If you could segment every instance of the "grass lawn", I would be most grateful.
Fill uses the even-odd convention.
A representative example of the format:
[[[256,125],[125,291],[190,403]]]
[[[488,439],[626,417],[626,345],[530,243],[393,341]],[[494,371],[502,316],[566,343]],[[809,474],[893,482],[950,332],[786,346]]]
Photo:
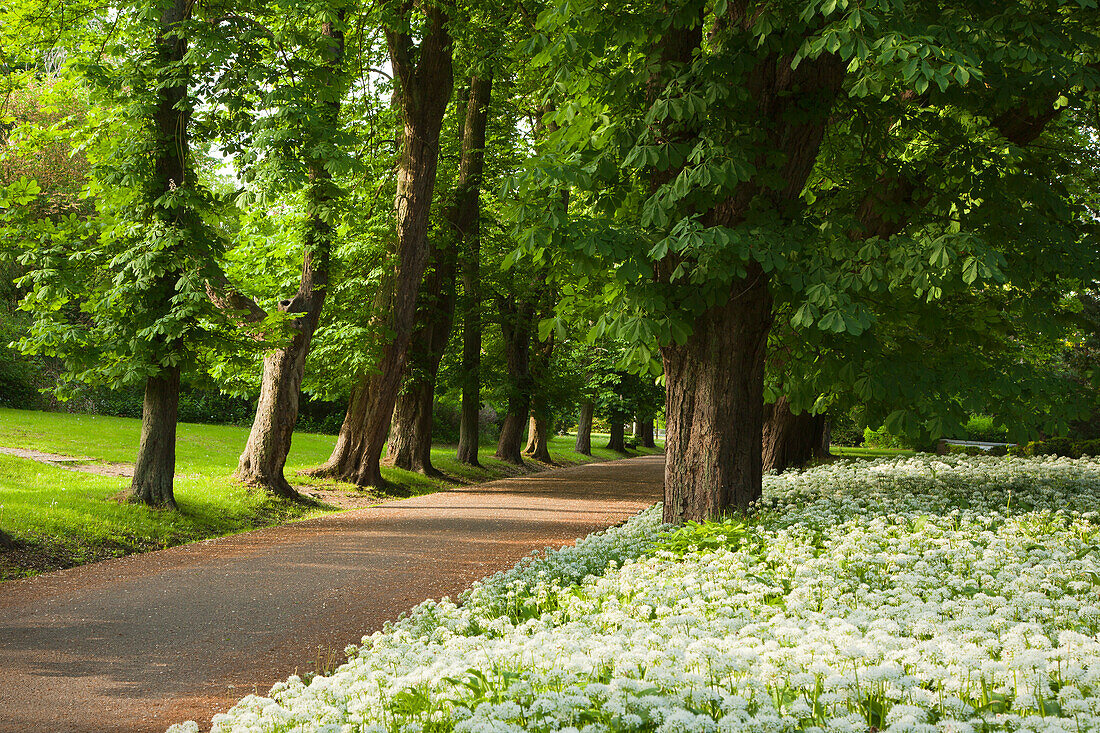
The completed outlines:
[[[0,555],[0,581],[125,554],[166,547],[330,512],[333,508],[312,508],[279,500],[230,479],[249,428],[182,423],[178,429],[175,491],[179,512],[156,511],[118,500],[128,487],[130,479],[69,471],[29,459],[0,454],[0,527],[20,541],[20,549]],[[96,462],[133,462],[138,444],[141,421],[127,418],[17,410],[0,408],[0,446],[89,458]],[[383,468],[383,476],[394,485],[390,493],[376,494],[379,501],[397,495],[420,495],[458,483],[480,482],[518,473],[522,470],[493,458],[494,446],[482,447],[480,470],[456,462],[453,446],[440,446],[432,450],[433,463],[452,480],[434,479],[397,469]],[[293,484],[308,485],[321,482],[295,475],[297,471],[322,463],[330,455],[335,436],[295,434],[286,474]],[[572,436],[557,436],[549,445],[556,464],[570,464],[623,457],[605,449],[595,447],[591,458],[572,452]],[[527,471],[542,470],[546,466],[529,461]],[[352,485],[340,485],[340,490],[357,491]]]
[[[883,457],[902,456],[911,456],[916,455],[916,451],[908,449],[880,448],[869,448],[861,446],[854,447],[836,446],[831,446],[830,451],[835,455],[847,458],[868,458],[870,459]]]

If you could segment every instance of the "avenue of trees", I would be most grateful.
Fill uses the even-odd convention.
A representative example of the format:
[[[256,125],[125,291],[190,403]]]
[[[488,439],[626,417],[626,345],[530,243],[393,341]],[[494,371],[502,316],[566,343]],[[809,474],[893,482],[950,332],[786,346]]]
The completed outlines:
[[[381,484],[384,463],[430,474],[434,410],[445,388],[459,395],[458,459],[476,465],[483,407],[491,396],[502,412],[496,456],[506,461],[549,460],[547,441],[556,429],[578,427],[576,449],[590,453],[593,419],[608,423],[613,449],[625,450],[624,424],[637,421],[644,442],[659,418],[667,425],[664,518],[679,523],[747,509],[761,497],[761,475],[827,455],[830,421],[857,408],[867,423],[926,440],[955,433],[971,413],[989,413],[1021,439],[1086,424],[1095,407],[1099,127],[1100,19],[1095,0],[936,3],[923,0],[657,0],[621,4],[581,0],[376,0],[162,0],[154,2],[19,0],[0,9],[0,289],[12,325],[0,330],[23,353],[57,360],[62,397],[83,385],[143,388],[143,426],[132,489],[135,501],[172,509],[175,432],[181,384],[200,380],[259,399],[236,477],[288,499],[298,496],[283,473],[304,394],[347,403],[334,452],[314,474],[367,486]]]

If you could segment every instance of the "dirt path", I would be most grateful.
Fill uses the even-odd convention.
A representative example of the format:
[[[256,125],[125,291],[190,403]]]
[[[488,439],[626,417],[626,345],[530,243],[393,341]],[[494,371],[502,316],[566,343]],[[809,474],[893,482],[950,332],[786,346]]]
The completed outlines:
[[[274,681],[343,660],[342,650],[422,600],[457,595],[474,580],[511,565],[534,549],[561,544],[622,521],[660,498],[664,459],[654,456],[568,468],[447,491],[292,524],[94,564],[0,585],[0,732],[162,732],[169,724],[193,718],[204,724],[246,693],[266,691]]]
[[[123,462],[98,462],[92,458],[53,454],[35,450],[18,448],[0,447],[0,453],[6,454],[35,461],[62,469],[105,476],[124,477],[133,477],[134,464]]]

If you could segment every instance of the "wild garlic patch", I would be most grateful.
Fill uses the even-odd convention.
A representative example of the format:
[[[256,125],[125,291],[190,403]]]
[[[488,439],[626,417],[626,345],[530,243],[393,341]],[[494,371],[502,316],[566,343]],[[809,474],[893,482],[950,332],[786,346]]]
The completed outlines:
[[[566,549],[534,557],[479,584],[459,600],[421,603],[408,617],[369,637],[333,675],[304,682],[295,676],[273,688],[270,697],[249,696],[213,724],[218,733],[305,731],[377,732],[636,731],[1075,731],[1100,730],[1100,461],[1092,459],[925,457],[832,465],[766,478],[765,497],[755,518],[683,528],[669,537],[660,525],[659,507]],[[198,730],[192,723],[171,731]]]

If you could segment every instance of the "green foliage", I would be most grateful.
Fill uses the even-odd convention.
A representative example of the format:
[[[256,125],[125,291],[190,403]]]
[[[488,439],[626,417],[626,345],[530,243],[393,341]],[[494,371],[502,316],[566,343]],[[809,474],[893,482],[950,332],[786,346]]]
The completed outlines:
[[[222,240],[207,219],[213,207],[210,193],[199,184],[194,158],[188,147],[186,121],[194,104],[191,86],[196,60],[174,61],[165,49],[176,37],[199,32],[203,25],[179,21],[160,43],[160,8],[143,6],[136,12],[118,8],[116,22],[100,26],[103,11],[93,10],[86,20],[63,31],[53,42],[69,56],[63,70],[69,87],[87,95],[90,109],[78,125],[78,140],[91,167],[83,195],[94,204],[95,216],[61,215],[45,218],[27,206],[8,222],[7,237],[18,239],[24,249],[19,262],[28,270],[17,283],[26,293],[21,306],[35,316],[30,328],[19,342],[23,352],[61,357],[65,366],[58,388],[63,391],[73,382],[119,387],[138,383],[166,367],[192,364],[197,349],[228,345],[232,330],[208,301],[204,284],[216,273]],[[167,96],[183,94],[170,112],[180,122],[176,140],[161,139],[155,115]]]
[[[868,427],[864,429],[863,436],[863,445],[869,448],[902,449],[910,449],[914,447],[911,443],[902,436],[894,435],[885,426],[874,430]]]
[[[690,521],[679,528],[661,535],[661,539],[654,548],[654,552],[659,551],[668,551],[680,556],[722,548],[735,552],[755,538],[752,525],[742,518],[728,517],[722,520],[702,523]]]
[[[1100,456],[1100,440],[1074,440],[1067,438],[1051,438],[1041,441],[1033,441],[1013,448],[1009,451],[1013,455],[1028,457],[1034,456],[1053,455],[1071,458],[1079,458],[1085,456]]]
[[[995,442],[1008,442],[1008,431],[1005,426],[996,424],[996,420],[992,416],[986,415],[972,415],[964,427],[964,435],[966,439],[974,441]]]
[[[1092,107],[1099,82],[1097,14],[1076,2],[1030,5],[895,3],[850,4],[791,1],[756,5],[741,20],[733,3],[642,3],[612,8],[563,0],[543,11],[527,48],[552,81],[543,90],[556,131],[506,190],[521,257],[555,262],[564,281],[562,313],[590,327],[590,338],[613,337],[626,341],[637,370],[649,369],[662,345],[684,344],[698,314],[730,297],[732,285],[757,266],[771,285],[776,322],[769,349],[766,401],[785,394],[796,411],[839,412],[865,404],[868,421],[919,445],[941,435],[958,435],[970,413],[989,412],[1018,439],[1058,431],[1084,416],[1087,403],[1052,354],[1069,327],[1061,299],[1093,279],[1098,268],[1093,194],[1096,165]],[[562,185],[571,188],[569,215],[547,211],[545,199]],[[678,43],[699,45],[694,53],[668,61]],[[770,99],[769,84],[791,83]],[[821,127],[820,149],[811,132]]]

